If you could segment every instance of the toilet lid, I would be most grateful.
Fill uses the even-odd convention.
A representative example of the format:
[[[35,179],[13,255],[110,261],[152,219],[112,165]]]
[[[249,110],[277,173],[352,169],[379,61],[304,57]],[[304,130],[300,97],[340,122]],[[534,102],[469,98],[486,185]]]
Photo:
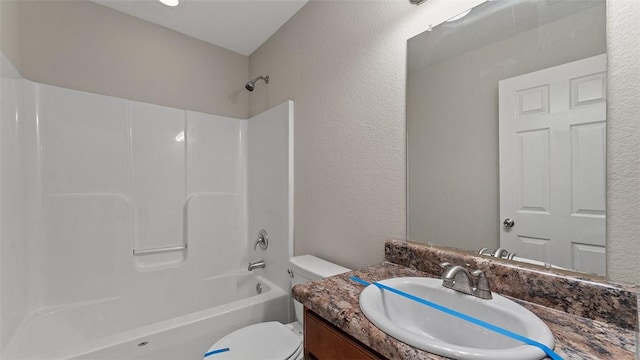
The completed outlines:
[[[297,336],[280,323],[275,322],[266,322],[248,326],[235,331],[227,335],[215,343],[206,353],[211,355],[205,356],[205,360],[253,359],[260,360],[265,359],[284,360],[288,359],[298,351],[302,344],[301,338]]]

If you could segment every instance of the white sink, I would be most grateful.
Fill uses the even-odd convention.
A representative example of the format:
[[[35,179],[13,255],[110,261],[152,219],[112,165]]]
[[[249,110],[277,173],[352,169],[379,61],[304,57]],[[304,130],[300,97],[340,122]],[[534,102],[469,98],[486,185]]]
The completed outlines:
[[[368,319],[384,332],[403,342],[426,351],[454,359],[529,360],[537,360],[545,358],[545,353],[540,349],[512,339],[401,296],[381,289],[372,284],[366,287],[360,295],[360,308]],[[493,299],[484,300],[443,287],[441,279],[413,277],[385,279],[380,283],[511,331],[541,343],[553,349],[555,341],[550,330],[538,317],[520,305],[497,294],[493,294]]]

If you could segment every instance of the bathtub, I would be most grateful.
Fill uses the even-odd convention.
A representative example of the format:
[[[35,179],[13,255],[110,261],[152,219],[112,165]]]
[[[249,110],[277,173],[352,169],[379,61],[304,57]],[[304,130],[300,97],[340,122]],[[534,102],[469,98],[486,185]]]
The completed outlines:
[[[26,319],[2,355],[2,359],[192,359],[202,359],[204,353],[213,343],[228,333],[246,325],[264,321],[288,321],[290,312],[290,298],[287,292],[261,277],[247,272],[238,274],[217,277],[181,285],[177,288],[137,289],[128,295],[40,310]],[[261,294],[256,290],[259,283],[261,288]]]

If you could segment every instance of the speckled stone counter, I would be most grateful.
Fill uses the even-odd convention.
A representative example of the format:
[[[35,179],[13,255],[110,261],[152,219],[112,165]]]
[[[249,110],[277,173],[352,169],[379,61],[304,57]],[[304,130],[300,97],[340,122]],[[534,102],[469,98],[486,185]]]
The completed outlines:
[[[439,264],[446,262],[459,265],[467,264],[473,269],[481,269],[490,281],[492,291],[518,299],[574,315],[614,325],[627,330],[638,331],[638,288],[609,282],[600,277],[592,277],[586,274],[552,269],[474,254],[460,250],[400,240],[390,240],[385,243],[385,260],[406,267],[423,271],[433,277],[440,277],[442,270]]]
[[[359,308],[359,296],[364,287],[350,280],[349,276],[355,275],[367,281],[372,282],[394,277],[417,276],[428,276],[428,273],[390,263],[383,263],[326,279],[298,285],[293,288],[293,296],[305,306],[372,349],[390,359],[445,359],[444,357],[425,352],[397,340],[381,331],[366,318]],[[566,359],[635,359],[635,331],[621,328],[615,325],[570,314],[565,312],[523,301],[517,301],[541,318],[550,328],[556,339],[555,351]]]

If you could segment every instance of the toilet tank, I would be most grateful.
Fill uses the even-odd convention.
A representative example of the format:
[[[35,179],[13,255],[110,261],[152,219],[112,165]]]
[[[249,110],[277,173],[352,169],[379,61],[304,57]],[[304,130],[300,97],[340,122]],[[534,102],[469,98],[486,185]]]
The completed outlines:
[[[310,281],[323,279],[332,276],[350,271],[350,269],[341,266],[311,255],[303,255],[291,258],[289,262],[290,268],[292,271],[291,288],[296,285]],[[297,301],[294,301],[295,311],[297,320],[301,323],[303,322],[303,305]]]

